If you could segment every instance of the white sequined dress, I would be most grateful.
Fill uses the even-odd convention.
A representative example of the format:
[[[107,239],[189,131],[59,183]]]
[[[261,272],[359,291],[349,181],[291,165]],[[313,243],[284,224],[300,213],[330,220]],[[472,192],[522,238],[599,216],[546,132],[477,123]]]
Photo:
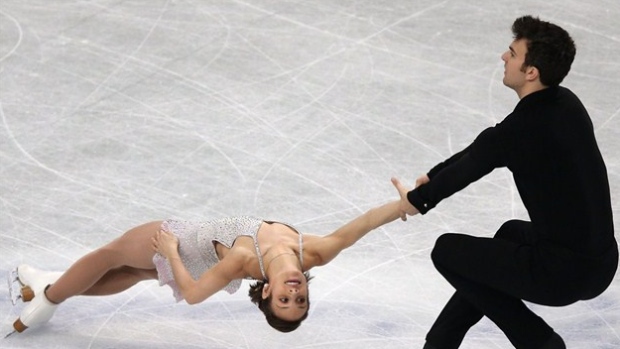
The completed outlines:
[[[219,262],[215,247],[215,242],[221,243],[228,248],[232,247],[237,237],[242,236],[248,236],[253,239],[262,275],[266,279],[263,262],[258,244],[257,235],[259,229],[264,220],[248,216],[239,216],[212,220],[203,222],[195,222],[172,220],[167,220],[162,223],[162,230],[170,232],[177,236],[179,240],[179,254],[184,265],[194,279],[196,280],[207,270]],[[160,286],[167,285],[171,287],[175,298],[177,302],[183,300],[182,296],[173,276],[172,269],[167,259],[157,252],[152,258],[157,270]],[[241,279],[230,281],[223,289],[230,294],[238,291],[241,285]],[[302,234],[290,225],[286,224],[299,234],[300,261],[303,266],[303,253]]]

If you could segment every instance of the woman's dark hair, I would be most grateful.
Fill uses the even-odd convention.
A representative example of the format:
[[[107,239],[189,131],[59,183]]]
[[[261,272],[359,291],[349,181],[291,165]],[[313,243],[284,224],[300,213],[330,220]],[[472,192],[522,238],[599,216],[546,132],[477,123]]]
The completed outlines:
[[[515,40],[525,39],[527,44],[527,52],[524,63],[522,68],[524,69],[528,66],[532,66],[538,69],[541,83],[546,86],[558,86],[569,72],[576,53],[574,41],[566,31],[557,25],[529,16],[523,16],[515,20],[512,26],[512,31]]]
[[[272,295],[265,299],[262,298],[262,294],[264,286],[269,280],[264,280],[262,281],[257,281],[253,284],[250,285],[249,294],[252,302],[257,305],[259,309],[263,312],[269,325],[280,332],[290,332],[295,330],[301,325],[302,321],[307,318],[310,305],[309,294],[307,300],[307,309],[303,316],[299,319],[292,321],[284,320],[277,317],[272,310],[271,307]],[[312,278],[308,272],[303,272],[307,282],[309,282]]]

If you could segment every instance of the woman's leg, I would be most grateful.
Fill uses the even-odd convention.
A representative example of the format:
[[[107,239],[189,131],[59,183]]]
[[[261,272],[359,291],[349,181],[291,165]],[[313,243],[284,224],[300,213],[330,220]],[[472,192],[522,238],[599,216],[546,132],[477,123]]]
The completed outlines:
[[[157,279],[158,277],[156,269],[141,269],[125,266],[111,270],[101,278],[90,288],[81,294],[83,296],[104,296],[119,293],[128,289],[141,281]]]
[[[116,293],[126,289],[139,281],[156,277],[155,268],[152,259],[155,253],[151,246],[151,239],[160,228],[162,221],[155,221],[133,228],[120,237],[106,245],[84,256],[77,261],[52,285],[45,292],[48,299],[54,303],[60,303],[70,297],[78,295],[100,295]]]

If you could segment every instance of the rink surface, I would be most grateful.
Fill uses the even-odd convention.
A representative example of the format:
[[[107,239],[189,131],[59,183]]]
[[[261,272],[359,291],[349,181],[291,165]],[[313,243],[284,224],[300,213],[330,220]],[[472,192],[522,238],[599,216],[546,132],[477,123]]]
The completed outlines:
[[[47,270],[63,270],[80,257],[138,224],[162,218],[202,220],[242,214],[289,222],[304,232],[325,235],[369,208],[397,197],[388,179],[395,175],[409,185],[434,165],[469,144],[480,131],[502,120],[519,102],[515,93],[502,85],[503,65],[500,56],[512,41],[510,26],[515,18],[529,13],[559,24],[572,33],[579,51],[565,86],[576,92],[589,110],[609,173],[616,227],[620,227],[620,25],[620,4],[617,0],[521,1],[361,1],[83,1],[3,0],[0,4],[0,271],[5,272],[23,261]],[[393,223],[373,232],[326,266],[312,271],[310,316],[296,333],[282,334],[271,329],[247,296],[247,284],[235,295],[220,293],[198,306],[174,302],[170,290],[148,281],[120,295],[99,298],[77,297],[64,302],[49,324],[0,341],[1,348],[421,348],[428,329],[454,290],[433,267],[429,255],[436,238],[447,231],[490,237],[503,222],[513,218],[528,219],[508,171],[498,170],[443,202],[427,215]],[[620,348],[620,280],[616,277],[606,293],[596,299],[560,308],[531,305],[565,339],[569,348],[602,349]],[[469,331],[462,349],[510,348],[509,342],[493,323],[485,319]],[[23,305],[12,307],[5,287],[0,287],[1,334],[9,332]]]

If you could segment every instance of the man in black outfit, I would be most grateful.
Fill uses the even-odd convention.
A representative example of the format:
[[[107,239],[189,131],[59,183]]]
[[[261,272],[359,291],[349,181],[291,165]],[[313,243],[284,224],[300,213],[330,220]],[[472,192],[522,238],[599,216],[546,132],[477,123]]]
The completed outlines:
[[[527,15],[516,20],[511,28],[515,39],[501,58],[505,63],[504,84],[516,92],[520,100],[513,112],[498,124],[481,132],[471,145],[436,166],[416,181],[416,189],[409,191],[395,179],[401,195],[401,218],[419,213],[425,214],[441,201],[497,168],[506,167],[513,173],[514,181],[532,221],[510,220],[502,225],[493,238],[482,238],[459,234],[445,234],[439,237],[431,254],[432,260],[437,269],[456,290],[427,335],[425,349],[445,349],[458,348],[469,328],[486,316],[500,328],[517,349],[566,348],[562,338],[542,319],[529,310],[523,301],[552,306],[563,306],[599,296],[611,283],[618,265],[618,247],[614,235],[609,184],[605,165],[596,142],[591,119],[579,99],[569,90],[559,85],[570,69],[576,51],[573,40],[564,29]]]

